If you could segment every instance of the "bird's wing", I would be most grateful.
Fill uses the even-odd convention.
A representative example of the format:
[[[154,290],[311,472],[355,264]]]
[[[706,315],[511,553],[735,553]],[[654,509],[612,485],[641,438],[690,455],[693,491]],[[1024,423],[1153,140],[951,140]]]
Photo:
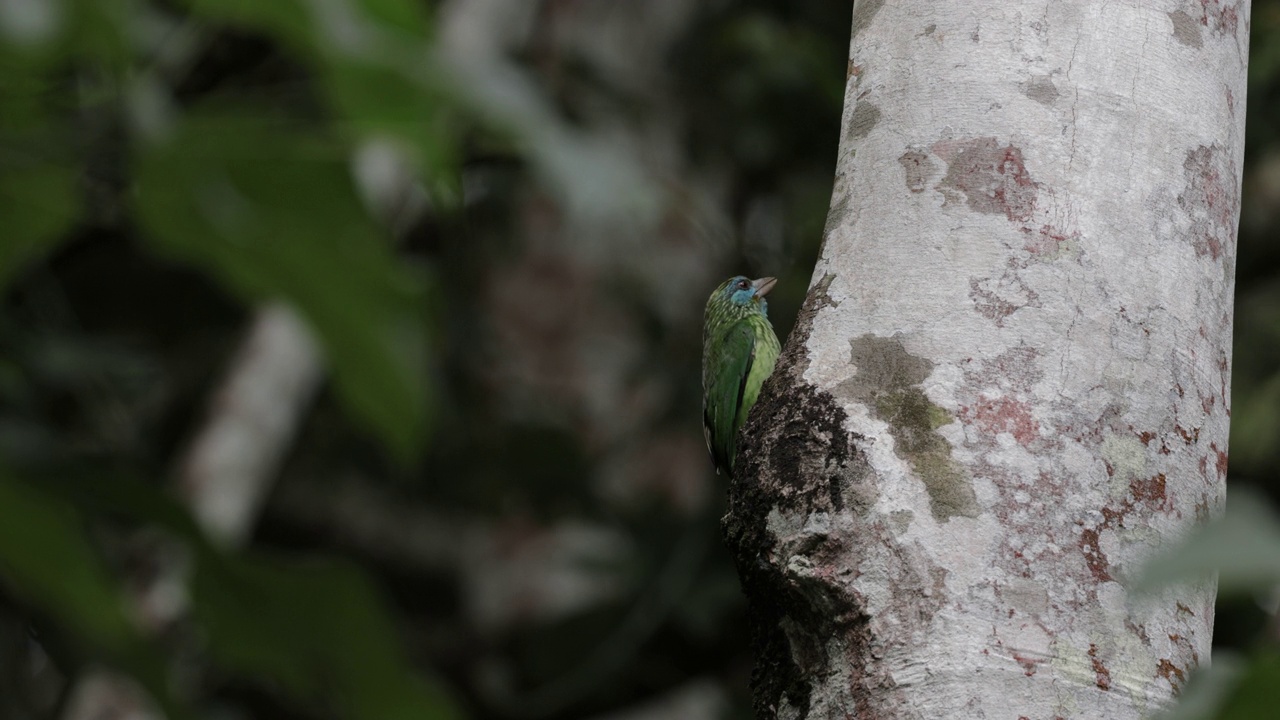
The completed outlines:
[[[756,338],[748,322],[740,321],[730,326],[719,341],[714,344],[715,351],[708,363],[708,377],[705,378],[704,433],[716,468],[730,474],[736,448],[737,416],[755,357]]]

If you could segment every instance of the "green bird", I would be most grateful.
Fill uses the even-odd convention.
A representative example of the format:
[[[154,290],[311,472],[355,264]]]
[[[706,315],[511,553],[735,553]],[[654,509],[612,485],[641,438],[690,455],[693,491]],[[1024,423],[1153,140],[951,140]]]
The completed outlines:
[[[737,433],[745,422],[764,382],[773,371],[780,349],[779,342],[767,317],[767,302],[764,297],[776,283],[776,278],[768,277],[752,280],[742,276],[736,276],[724,282],[710,295],[705,308],[703,343],[703,414],[705,439],[717,471],[732,476],[736,452]]]

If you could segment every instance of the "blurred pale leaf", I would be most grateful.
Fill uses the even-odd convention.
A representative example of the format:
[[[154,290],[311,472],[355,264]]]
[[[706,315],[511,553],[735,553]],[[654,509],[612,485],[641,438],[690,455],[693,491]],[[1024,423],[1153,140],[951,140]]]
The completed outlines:
[[[137,160],[137,210],[144,229],[156,250],[202,267],[248,301],[286,298],[308,319],[325,348],[338,394],[356,418],[375,430],[398,456],[406,460],[423,447],[428,407],[425,379],[426,306],[423,277],[398,262],[387,242],[360,202],[340,143],[318,133],[265,117],[191,112],[168,143],[145,148]]]
[[[0,37],[20,47],[38,47],[44,45],[57,36],[64,19],[65,11],[65,0],[6,0],[0,3]]]
[[[627,134],[602,132],[600,128],[568,123],[554,103],[546,96],[536,77],[511,57],[516,49],[508,44],[515,34],[511,29],[529,8],[514,6],[504,0],[471,0],[446,4],[441,12],[438,47],[431,64],[451,98],[528,160],[546,186],[554,193],[571,219],[592,223],[604,221],[623,227],[644,227],[658,218],[664,194],[640,160],[640,148],[631,143]]]
[[[1171,709],[1160,716],[1161,720],[1208,720],[1215,717],[1236,688],[1245,667],[1245,660],[1237,654],[1226,652],[1215,652],[1212,663],[1202,666],[1195,671],[1179,696],[1178,701]]]
[[[1215,652],[1212,664],[1197,670],[1179,697],[1178,703],[1169,711],[1160,716],[1161,720],[1271,720],[1277,716],[1277,709],[1280,705],[1280,652],[1273,648],[1263,648],[1246,657],[1232,652]]]
[[[1269,589],[1280,582],[1280,523],[1263,498],[1251,492],[1242,489],[1230,491],[1225,513],[1193,531],[1184,541],[1149,561],[1140,574],[1136,587],[1142,590],[1150,590],[1176,583],[1203,580],[1217,571],[1220,592],[1224,594]]]

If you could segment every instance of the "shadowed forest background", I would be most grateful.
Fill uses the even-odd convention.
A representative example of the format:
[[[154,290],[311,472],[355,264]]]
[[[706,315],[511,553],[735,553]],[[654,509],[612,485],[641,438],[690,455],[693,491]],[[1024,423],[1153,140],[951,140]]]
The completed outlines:
[[[725,483],[713,474],[700,429],[701,310],[711,288],[731,274],[780,277],[768,308],[783,339],[806,292],[831,192],[847,63],[851,4],[804,0],[708,1],[291,0],[273,3],[206,0],[20,0],[0,3],[0,683],[0,719],[69,717],[75,688],[104,668],[136,678],[172,718],[466,718],[514,720],[749,718],[750,664],[743,597],[718,533]],[[1230,484],[1280,498],[1280,1],[1253,2],[1247,148],[1238,256]],[[225,404],[218,389],[244,353],[245,336],[264,304],[284,299],[309,323],[325,361],[325,380],[246,518],[247,538],[209,537],[187,511],[190,444]],[[1216,645],[1267,659],[1256,672],[1280,674],[1280,658],[1264,646],[1280,637],[1254,594],[1237,592],[1219,601]]]

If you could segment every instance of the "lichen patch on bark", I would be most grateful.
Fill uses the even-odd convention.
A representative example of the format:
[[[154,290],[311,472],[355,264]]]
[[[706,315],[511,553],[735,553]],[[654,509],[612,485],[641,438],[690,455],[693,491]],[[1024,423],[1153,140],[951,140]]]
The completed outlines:
[[[1050,76],[1046,74],[1034,76],[1022,84],[1021,89],[1025,96],[1045,106],[1052,106],[1060,95],[1058,90]]]
[[[928,154],[918,149],[909,148],[898,158],[898,162],[904,168],[906,186],[911,193],[922,193],[937,174],[937,169],[935,164]]]
[[[874,17],[884,4],[884,0],[855,0],[853,11],[851,36],[855,38],[859,32],[869,26]]]
[[[847,131],[850,139],[855,139],[867,136],[879,121],[882,113],[877,106],[865,100],[859,100],[854,110],[850,116]]]
[[[1188,46],[1198,48],[1203,46],[1200,23],[1182,10],[1168,12],[1167,14],[1172,24],[1172,31],[1178,42]]]
[[[898,339],[865,335],[851,341],[851,363],[857,368],[855,376],[837,387],[836,393],[866,405],[874,417],[888,424],[896,454],[908,461],[928,493],[932,514],[937,521],[944,521],[956,516],[977,517],[978,508],[971,482],[965,472],[952,458],[950,443],[936,430],[953,421],[951,414],[929,400],[921,386],[932,372],[933,364],[929,360],[909,354]]]

